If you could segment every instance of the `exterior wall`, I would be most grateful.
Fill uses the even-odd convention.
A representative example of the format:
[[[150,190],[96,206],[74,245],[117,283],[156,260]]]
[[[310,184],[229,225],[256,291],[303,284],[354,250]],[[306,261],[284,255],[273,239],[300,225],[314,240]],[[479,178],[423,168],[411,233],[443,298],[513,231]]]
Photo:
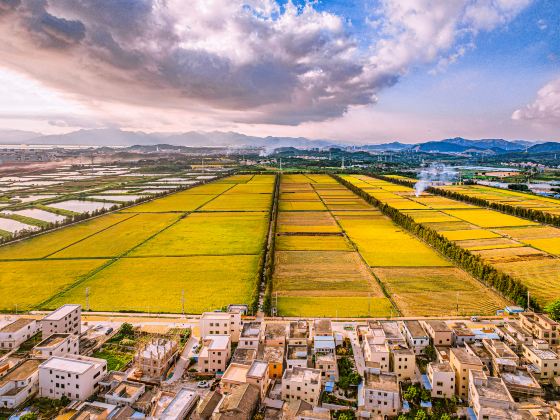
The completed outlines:
[[[41,320],[42,339],[44,339],[55,333],[68,333],[77,335],[81,335],[81,306],[76,306],[76,308],[60,319],[56,320],[51,320],[45,319]]]
[[[224,372],[227,367],[227,363],[231,356],[231,346],[228,341],[228,347],[221,349],[213,349],[206,347],[204,356],[199,355],[199,366],[201,372],[217,372],[219,371]],[[205,339],[211,340],[211,336],[209,336]]]
[[[36,321],[34,321],[15,332],[0,332],[0,349],[13,349],[18,347],[24,342],[31,337],[37,333],[39,327]]]
[[[392,370],[397,376],[400,381],[408,379],[414,378],[415,374],[416,361],[414,353],[403,353],[397,352],[391,354],[391,358]]]
[[[295,367],[299,367],[306,368],[308,367],[307,360],[308,359],[287,359],[287,369],[292,369]]]
[[[455,382],[456,394],[462,398],[466,399],[468,397],[469,381],[469,371],[471,370],[480,371],[484,370],[482,364],[478,365],[461,363],[459,359],[454,356],[453,351],[450,354],[450,363],[452,367],[455,372]]]
[[[14,409],[21,404],[28,398],[37,392],[38,388],[38,382],[39,374],[36,370],[32,375],[24,380],[12,381],[9,382],[2,387],[0,387],[0,408]],[[15,394],[9,392],[16,388],[21,388],[19,392]],[[10,395],[3,395],[7,393]]]
[[[375,414],[383,416],[396,416],[401,408],[401,400],[398,392],[388,391],[382,389],[370,388],[365,388],[365,396],[364,405],[367,410]]]
[[[410,348],[414,351],[416,355],[422,354],[424,348],[426,348],[430,343],[428,334],[424,337],[416,337],[412,335],[405,322],[400,323],[401,328],[400,329],[404,336]]]
[[[555,345],[560,344],[560,325],[545,315],[529,313],[520,313],[519,316],[520,325],[532,333],[536,338],[546,340],[551,345]]]
[[[276,379],[277,378],[281,378],[283,374],[283,365],[282,361],[269,361],[268,364],[269,377]]]
[[[69,335],[65,340],[55,347],[40,347],[36,346],[32,351],[34,356],[38,358],[48,358],[52,356],[64,356],[70,354],[79,355],[79,338],[74,335]]]
[[[539,379],[543,381],[547,381],[551,379],[556,376],[560,376],[560,359],[542,359],[529,349],[531,348],[524,345],[522,348],[523,356],[531,363],[537,366],[540,370],[540,375],[538,375]]]
[[[339,377],[338,366],[337,367],[336,357],[333,361],[325,360],[317,360],[315,363],[315,368],[321,370],[321,377],[323,382],[330,381],[332,380],[337,381]]]
[[[241,314],[238,312],[231,312],[226,314],[222,313],[207,312],[203,314],[200,320],[200,334],[202,338],[208,335],[230,335],[232,342],[238,342],[241,328]]]
[[[303,400],[313,405],[318,405],[321,391],[321,384],[320,380],[315,383],[286,379],[286,375],[285,373],[282,383],[282,399],[288,402],[292,400]]]
[[[248,337],[250,338],[244,337],[240,337],[238,347],[241,348],[251,348],[257,350],[258,350],[259,342],[259,337]]]
[[[434,398],[451,398],[455,393],[455,373],[452,371],[448,372],[442,371],[434,371],[429,364],[427,371],[430,382],[432,386],[431,395]]]

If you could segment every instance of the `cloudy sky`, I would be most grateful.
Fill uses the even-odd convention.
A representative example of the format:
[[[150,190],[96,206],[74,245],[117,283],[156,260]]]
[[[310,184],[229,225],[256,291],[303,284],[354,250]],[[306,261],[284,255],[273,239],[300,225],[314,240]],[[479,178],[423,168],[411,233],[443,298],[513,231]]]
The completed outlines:
[[[54,134],[84,128],[116,127],[131,130],[175,132],[193,130],[231,130],[253,135],[287,135],[374,143],[393,140],[410,141],[456,137],[560,140],[560,0],[320,0],[315,1],[277,0],[0,0],[0,129],[22,129]]]

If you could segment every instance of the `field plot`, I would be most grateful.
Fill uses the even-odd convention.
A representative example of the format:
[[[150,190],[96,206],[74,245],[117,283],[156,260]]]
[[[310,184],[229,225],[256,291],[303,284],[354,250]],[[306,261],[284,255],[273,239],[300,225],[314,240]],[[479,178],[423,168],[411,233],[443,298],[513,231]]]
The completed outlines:
[[[423,202],[426,206],[426,210],[422,211],[403,210],[417,222],[434,229],[463,248],[469,250],[497,268],[516,278],[529,287],[532,296],[540,300],[541,305],[549,304],[553,296],[560,296],[560,283],[556,281],[547,282],[531,278],[532,273],[542,275],[547,269],[557,277],[560,251],[560,229],[543,225],[524,219],[499,212],[474,206],[462,207],[452,205],[442,208],[433,204],[438,197],[425,193],[416,198],[412,188],[407,187],[396,193],[387,187],[394,185],[389,182],[365,176],[343,176],[347,180],[383,202],[393,206],[396,201],[400,208],[407,207],[400,202],[407,199],[416,203]],[[505,196],[510,201],[516,199],[523,205],[527,204],[528,196],[534,198],[533,203],[541,205],[538,201],[542,198],[526,194],[495,189],[487,190],[483,188],[487,199],[501,200]],[[554,200],[543,198],[547,205]],[[461,186],[456,189],[466,188],[468,190],[471,186]],[[460,203],[459,201],[444,199],[451,202]]]
[[[11,309],[15,303],[21,308],[52,308],[63,303],[84,303],[86,287],[90,289],[90,309],[95,310],[131,310],[173,312],[181,312],[180,297],[184,290],[186,312],[193,313],[218,309],[229,303],[250,303],[258,277],[269,220],[269,215],[274,189],[274,175],[237,175],[128,208],[120,212],[109,214],[0,248],[0,309]],[[217,203],[207,211],[205,207],[213,202]],[[228,193],[228,198],[220,201]]]

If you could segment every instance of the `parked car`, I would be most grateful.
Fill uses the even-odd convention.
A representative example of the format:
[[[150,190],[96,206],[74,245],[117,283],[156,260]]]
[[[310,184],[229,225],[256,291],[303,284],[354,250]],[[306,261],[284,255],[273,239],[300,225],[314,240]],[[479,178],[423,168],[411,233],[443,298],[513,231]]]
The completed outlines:
[[[208,381],[200,381],[197,383],[197,387],[200,388],[209,388],[210,385],[209,385]]]
[[[107,329],[105,333],[105,335],[108,335],[112,333],[114,329],[111,327]]]

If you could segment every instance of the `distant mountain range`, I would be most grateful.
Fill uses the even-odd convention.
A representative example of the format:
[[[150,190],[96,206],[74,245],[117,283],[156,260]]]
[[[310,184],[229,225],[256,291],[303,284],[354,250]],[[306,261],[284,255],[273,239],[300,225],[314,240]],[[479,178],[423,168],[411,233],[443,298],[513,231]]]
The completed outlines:
[[[48,135],[33,132],[13,130],[0,130],[0,144],[72,145],[97,146],[131,146],[135,145],[144,146],[163,144],[191,147],[242,147],[263,148],[270,152],[275,149],[289,147],[309,149],[315,148],[339,147],[367,151],[402,151],[406,150],[431,153],[465,153],[500,154],[527,150],[532,153],[560,152],[560,143],[554,142],[532,142],[523,140],[486,139],[472,140],[459,137],[441,140],[435,140],[413,144],[407,144],[395,141],[389,143],[360,145],[352,142],[339,142],[328,140],[317,140],[300,137],[264,137],[250,136],[235,132],[199,132],[193,131],[181,133],[147,133],[139,131],[127,131],[116,129],[98,129],[80,130],[66,134]]]

